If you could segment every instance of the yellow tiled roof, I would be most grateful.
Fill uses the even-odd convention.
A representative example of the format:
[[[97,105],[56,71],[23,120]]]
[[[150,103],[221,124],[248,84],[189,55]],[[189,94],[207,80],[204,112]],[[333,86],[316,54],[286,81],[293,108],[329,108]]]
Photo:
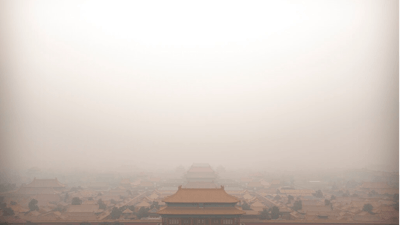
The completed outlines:
[[[233,215],[239,215],[244,214],[246,213],[242,210],[238,209],[235,207],[206,207],[202,208],[196,207],[165,207],[158,211],[158,214],[187,215],[194,215],[192,214],[201,215],[228,215],[226,214]]]
[[[223,187],[219,188],[206,188],[202,189],[198,188],[183,188],[179,187],[178,191],[174,194],[165,198],[163,201],[165,202],[178,203],[236,203],[240,200],[226,193]]]

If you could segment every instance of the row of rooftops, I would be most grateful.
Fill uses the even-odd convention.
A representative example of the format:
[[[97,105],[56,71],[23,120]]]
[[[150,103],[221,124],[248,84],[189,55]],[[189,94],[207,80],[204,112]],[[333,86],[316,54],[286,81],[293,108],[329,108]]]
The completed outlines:
[[[172,215],[176,215],[176,213],[193,213],[203,215],[211,209],[209,208],[205,208],[195,207],[190,208],[186,207],[183,209],[180,207],[174,207],[174,209],[170,208],[169,209],[165,208],[161,209],[164,210],[168,210],[166,211],[161,211],[161,213],[169,214]],[[300,215],[302,213],[306,213],[306,216],[310,216],[316,213],[327,213],[322,209],[328,209],[328,207],[322,206],[312,206],[314,205],[307,206],[305,201],[303,205],[304,209],[304,210],[299,211]],[[364,203],[360,202],[360,204],[358,204],[352,208],[349,209],[355,219],[356,216],[362,216],[359,212],[361,208]],[[199,191],[195,189],[188,190],[186,190],[190,188],[186,188],[180,187],[179,189],[178,187],[178,192],[174,194],[174,195],[178,193],[182,198],[182,194],[186,194],[184,192],[188,191],[193,193]],[[235,208],[224,209],[219,208],[215,210],[220,210],[219,213],[223,212],[227,214],[231,213],[237,215],[238,215]],[[80,211],[79,207],[73,207],[71,206],[68,211],[70,211],[67,213],[73,213],[73,210],[77,210],[77,212]],[[265,204],[261,205],[259,203],[255,202],[256,203],[252,203],[252,206],[259,207],[261,208],[265,206]],[[218,188],[220,192],[221,190],[222,189],[229,193],[228,188],[220,187],[222,188]],[[282,213],[285,209],[281,206],[279,206],[279,207]],[[176,199],[172,199],[172,202],[180,202],[178,197],[178,201],[175,201]],[[249,191],[245,191],[244,195],[245,194],[249,194]],[[205,190],[205,192],[210,191],[216,191],[211,189],[212,190]],[[344,206],[343,210],[346,207],[351,207],[349,206]],[[326,211],[330,213],[332,214],[334,212]],[[355,202],[351,203],[355,205]],[[180,192],[180,190],[182,191],[183,189],[183,192]],[[84,210],[84,207],[81,209]],[[301,191],[303,190],[299,190],[297,191]],[[65,214],[63,215],[67,215],[69,214]],[[381,210],[380,207],[379,210]],[[356,215],[353,214],[356,213]],[[283,194],[285,193],[280,193]],[[197,195],[200,196],[202,195]],[[141,204],[136,204],[139,205]],[[344,215],[345,216],[348,214]],[[340,218],[342,217],[337,217]]]
[[[202,163],[200,164],[193,164],[186,173],[185,176],[187,180],[205,179],[209,179],[212,180],[217,178],[217,174],[215,172],[211,167],[209,164]]]
[[[187,172],[187,178],[199,179],[204,178],[206,179],[214,177],[215,173],[209,164],[193,164]],[[245,182],[247,188],[267,188],[271,186],[280,186],[280,180],[274,180],[267,182],[261,179],[260,181],[254,180],[248,178],[240,180],[240,182]],[[61,188],[66,186],[58,181],[57,178],[53,179],[35,179],[29,184],[25,185],[27,187],[44,187]],[[373,189],[377,190],[381,189],[387,189],[392,188],[385,182],[364,182],[359,188],[366,189]],[[121,184],[131,185],[133,184],[145,187],[154,187],[154,182],[161,182],[160,178],[158,178],[157,181],[151,182],[146,182],[146,180],[142,180],[137,184],[133,182],[131,182],[127,179],[122,179]],[[203,184],[200,185],[200,182],[205,182],[201,180],[192,180],[191,182],[187,182],[188,184],[183,186],[188,188],[191,187],[203,187]],[[213,187],[209,186],[210,188],[219,187],[215,185]],[[107,184],[103,184],[104,187]]]
[[[26,185],[24,185],[24,187],[41,188],[62,188],[66,187],[66,185],[59,182],[57,178],[53,179],[36,179],[36,177],[35,177],[32,182]]]
[[[234,203],[239,201],[236,197],[236,202],[232,199],[228,200],[222,193],[221,188],[226,195],[231,191],[227,190],[235,191],[233,187],[229,188],[219,187],[214,183],[200,182],[188,182],[183,187],[181,185],[176,193],[164,199],[164,202],[171,203],[191,203],[195,202],[200,203],[226,203],[230,201]],[[32,183],[25,186],[26,191],[33,189],[39,190],[48,188],[52,189],[61,188],[57,179],[35,179]],[[201,208],[197,207],[193,208],[184,207],[184,208],[179,207],[169,208],[167,207],[162,209],[165,214],[188,213],[205,214],[203,213],[209,212],[210,208]],[[388,188],[387,183],[369,182],[364,182],[359,188],[368,190],[369,189],[374,189],[383,190]],[[310,195],[316,191],[310,190],[304,189],[296,190],[280,188],[281,194],[292,195]],[[263,184],[262,181],[250,181],[246,182],[248,187],[264,187],[272,185],[277,187],[281,184],[279,180],[274,180],[268,184]],[[199,175],[206,174],[210,172],[211,167],[204,166],[202,167],[196,167],[191,171]],[[236,208],[225,209],[219,208],[215,210],[229,210],[224,212],[228,214],[231,213],[235,214],[234,210],[241,210]],[[214,194],[219,196],[211,200],[206,198],[212,193],[210,192],[215,192]],[[252,204],[255,206],[263,207],[263,205],[256,202]],[[129,180],[125,180],[120,184],[130,184]],[[304,206],[304,211],[313,207]],[[210,190],[201,190],[204,188],[202,187],[212,189]],[[285,209],[280,207],[281,211]],[[241,182],[245,182],[244,178]],[[186,198],[190,195],[190,199]],[[244,191],[242,188],[240,192]]]

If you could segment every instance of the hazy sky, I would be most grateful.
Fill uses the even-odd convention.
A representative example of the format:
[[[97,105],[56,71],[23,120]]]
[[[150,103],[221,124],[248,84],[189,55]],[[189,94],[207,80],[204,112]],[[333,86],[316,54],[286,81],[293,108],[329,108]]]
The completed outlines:
[[[103,165],[138,164],[157,167],[185,165],[202,162],[230,167],[252,165],[271,165],[283,168],[362,166],[370,164],[382,164],[398,167],[399,149],[398,138],[399,118],[399,5],[398,1],[337,0],[333,1],[225,1],[178,2],[172,1],[67,1],[41,0],[33,1],[5,0],[0,4],[1,42],[1,151],[0,163],[3,167],[58,166],[66,168]]]

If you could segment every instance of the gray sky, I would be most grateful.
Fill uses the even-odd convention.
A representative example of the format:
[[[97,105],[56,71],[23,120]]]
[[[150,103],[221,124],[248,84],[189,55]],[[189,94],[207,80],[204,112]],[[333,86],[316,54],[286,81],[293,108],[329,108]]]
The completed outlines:
[[[128,164],[152,165],[156,167],[186,165],[201,161],[229,167],[262,166],[266,165],[287,168],[362,167],[371,164],[382,164],[398,167],[399,65],[399,44],[398,1],[337,0],[333,1],[229,1],[225,2],[205,1],[200,2],[108,1],[31,1],[1,1],[1,100],[2,143],[0,164],[5,167],[56,166],[65,168]]]

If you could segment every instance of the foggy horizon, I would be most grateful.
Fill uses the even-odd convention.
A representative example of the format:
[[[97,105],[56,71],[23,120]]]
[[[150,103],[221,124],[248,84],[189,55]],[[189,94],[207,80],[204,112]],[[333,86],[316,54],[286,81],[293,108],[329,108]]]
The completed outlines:
[[[286,171],[304,170],[369,169],[399,171],[399,1],[295,1],[241,2],[169,2],[89,1],[16,1],[0,2],[1,49],[0,56],[0,74],[1,171],[24,170],[34,167],[64,171],[111,171],[130,166],[150,171],[172,170],[181,165],[187,168],[198,162],[208,163],[214,168],[221,166],[233,171],[244,169],[259,171],[277,170]]]

